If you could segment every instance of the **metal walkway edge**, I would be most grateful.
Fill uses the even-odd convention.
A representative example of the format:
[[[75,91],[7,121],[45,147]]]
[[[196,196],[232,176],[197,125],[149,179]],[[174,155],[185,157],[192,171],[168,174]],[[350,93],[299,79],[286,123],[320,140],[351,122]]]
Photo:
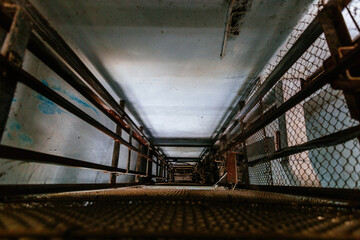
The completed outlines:
[[[0,239],[8,239],[28,237],[45,239],[62,238],[171,238],[189,239],[206,238],[283,239],[360,239],[360,210],[340,203],[312,198],[248,190],[234,190],[214,189],[188,186],[172,188],[157,186],[155,187],[134,187],[128,188],[30,196],[0,203]]]

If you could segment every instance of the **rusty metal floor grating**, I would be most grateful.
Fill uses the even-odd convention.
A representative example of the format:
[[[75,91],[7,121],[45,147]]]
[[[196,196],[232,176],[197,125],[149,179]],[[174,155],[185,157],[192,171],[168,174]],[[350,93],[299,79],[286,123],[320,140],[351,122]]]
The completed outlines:
[[[29,238],[139,238],[149,237],[154,238],[223,238],[280,239],[360,239],[360,210],[352,207],[339,205],[334,202],[280,194],[241,190],[232,191],[228,190],[174,189],[125,188],[119,189],[60,194],[39,195],[0,203],[0,239]]]

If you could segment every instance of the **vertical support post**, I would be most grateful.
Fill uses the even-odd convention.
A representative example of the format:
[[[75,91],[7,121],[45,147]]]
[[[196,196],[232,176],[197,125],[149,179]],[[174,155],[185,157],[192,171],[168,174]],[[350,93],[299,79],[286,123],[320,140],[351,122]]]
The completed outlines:
[[[166,170],[166,177],[168,183],[169,181],[169,168],[167,165]]]
[[[162,176],[162,163],[163,162],[159,161],[159,178],[163,177]]]
[[[159,177],[162,178],[163,177],[163,173],[162,162],[160,162],[159,169]]]
[[[152,175],[152,161],[151,162],[148,158],[147,160],[146,169],[146,177],[148,177]],[[148,156],[152,159],[152,152],[150,150],[150,144],[148,144],[147,149],[147,156]]]
[[[165,181],[166,178],[166,165],[164,164],[163,173],[163,177]]]
[[[250,184],[249,176],[248,161],[247,150],[246,141],[244,141],[243,144],[243,157],[244,155],[243,169],[242,180],[244,184]],[[240,124],[241,124],[241,131],[244,132],[245,130],[245,125],[243,119]]]
[[[144,158],[142,156],[138,154],[137,157],[136,161],[136,165],[135,169],[136,171],[140,171],[142,159]],[[139,148],[138,146],[139,151],[143,153],[144,151],[144,147],[140,142],[139,144]],[[135,181],[138,182],[140,181],[140,177],[142,176],[136,175],[135,177]],[[144,130],[143,126],[140,126],[139,128],[141,133],[143,133],[143,128]]]
[[[237,170],[237,162],[236,153],[234,152],[227,152],[226,155],[226,160],[227,178],[227,182],[230,183],[236,184],[238,183]]]
[[[248,162],[247,151],[246,142],[243,142],[243,147],[244,161],[243,174],[243,178],[242,180],[244,184],[248,185],[250,184],[249,173]]]
[[[19,67],[22,65],[23,60],[31,31],[31,26],[29,21],[27,18],[25,13],[21,7],[17,7],[10,30],[6,37],[3,45],[1,50],[1,54],[5,56],[8,60]],[[17,82],[7,77],[6,71],[0,73],[0,141],[2,137],[5,129],[6,123],[15,92]]]
[[[162,162],[160,166],[161,166],[161,177],[164,178],[164,165]]]
[[[114,141],[113,154],[112,158],[112,162],[111,166],[114,167],[118,167],[119,158],[120,152],[120,144],[118,141]],[[111,173],[110,176],[110,184],[115,184],[116,182],[116,175],[115,173]],[[121,136],[122,130],[122,129],[117,123],[116,130],[116,134],[120,136]],[[125,100],[120,100],[120,102],[119,104],[121,109],[124,110],[125,110]]]
[[[131,149],[128,149],[128,157],[127,166],[126,173],[128,173],[130,169],[131,157]],[[129,134],[129,142],[132,146],[132,134],[133,128],[131,124]]]
[[[320,20],[326,39],[330,51],[332,56],[333,63],[337,63],[340,59],[339,48],[346,46],[353,46],[352,40],[347,27],[340,8],[337,1],[333,1],[328,4],[325,9],[321,12],[320,16]],[[360,120],[360,97],[358,93],[353,93],[343,90],[344,96],[348,106],[351,117],[357,120]],[[349,81],[343,78],[338,81],[341,86],[341,81]]]
[[[158,178],[159,174],[159,160],[157,156],[156,158],[156,175]]]

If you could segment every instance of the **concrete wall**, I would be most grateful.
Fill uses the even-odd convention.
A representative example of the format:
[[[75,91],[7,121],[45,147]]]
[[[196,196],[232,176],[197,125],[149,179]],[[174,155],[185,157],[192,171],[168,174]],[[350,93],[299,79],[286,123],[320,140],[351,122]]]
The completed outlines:
[[[274,52],[286,38],[306,8],[313,0],[292,1],[282,0],[254,0],[244,17],[240,34],[228,42],[225,59],[219,59],[224,36],[228,0],[198,0],[194,1],[180,0],[134,0],[130,1],[110,0],[105,1],[91,0],[51,0],[30,0],[84,61],[88,60],[103,79],[115,90],[116,94],[127,101],[127,106],[133,109],[132,114],[145,129],[146,133],[155,137],[193,137],[210,138],[215,134],[221,121],[231,110],[238,100],[244,83],[257,76]],[[177,156],[190,154],[183,148],[171,148],[163,147],[164,152]],[[193,157],[200,156],[202,148],[192,149]]]
[[[6,145],[53,154],[106,165],[111,165],[113,146],[114,140],[52,102],[24,85],[18,84],[11,108],[5,131],[1,143]],[[21,184],[30,183],[34,184],[49,183],[108,183],[110,174],[91,170],[41,164],[1,159],[0,164],[0,184]],[[71,102],[110,129],[115,131],[115,124],[78,93],[69,85],[35,57],[27,51],[23,67],[24,69]],[[122,145],[120,156],[119,167],[126,168],[128,150]],[[129,182],[134,180],[134,176],[118,176],[118,182]],[[131,169],[135,168],[136,153],[133,153]],[[123,138],[127,140],[129,136],[123,132]]]

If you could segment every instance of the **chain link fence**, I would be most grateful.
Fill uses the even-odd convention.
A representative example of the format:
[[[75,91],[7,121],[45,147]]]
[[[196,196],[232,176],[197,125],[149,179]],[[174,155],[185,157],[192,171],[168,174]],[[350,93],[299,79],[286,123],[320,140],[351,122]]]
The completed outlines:
[[[360,189],[360,147],[358,137],[334,146],[313,148],[279,158],[271,159],[269,157],[285,148],[301,146],[307,143],[340,131],[359,125],[359,122],[351,117],[343,92],[332,88],[330,84],[326,84],[262,129],[246,139],[245,143],[247,152],[247,158],[249,165],[249,184],[261,185],[298,186]],[[307,79],[315,79],[323,70],[324,61],[331,56],[324,34],[321,34],[317,39],[279,80],[243,119],[245,130],[257,120],[264,118],[302,90],[307,83]],[[324,5],[323,0],[318,3],[311,5],[278,52],[270,61],[263,73],[259,83],[251,94],[255,94],[257,90],[317,15]],[[354,41],[359,35],[360,11],[360,0],[353,0],[342,12],[350,34]],[[268,157],[269,161],[261,161]]]

